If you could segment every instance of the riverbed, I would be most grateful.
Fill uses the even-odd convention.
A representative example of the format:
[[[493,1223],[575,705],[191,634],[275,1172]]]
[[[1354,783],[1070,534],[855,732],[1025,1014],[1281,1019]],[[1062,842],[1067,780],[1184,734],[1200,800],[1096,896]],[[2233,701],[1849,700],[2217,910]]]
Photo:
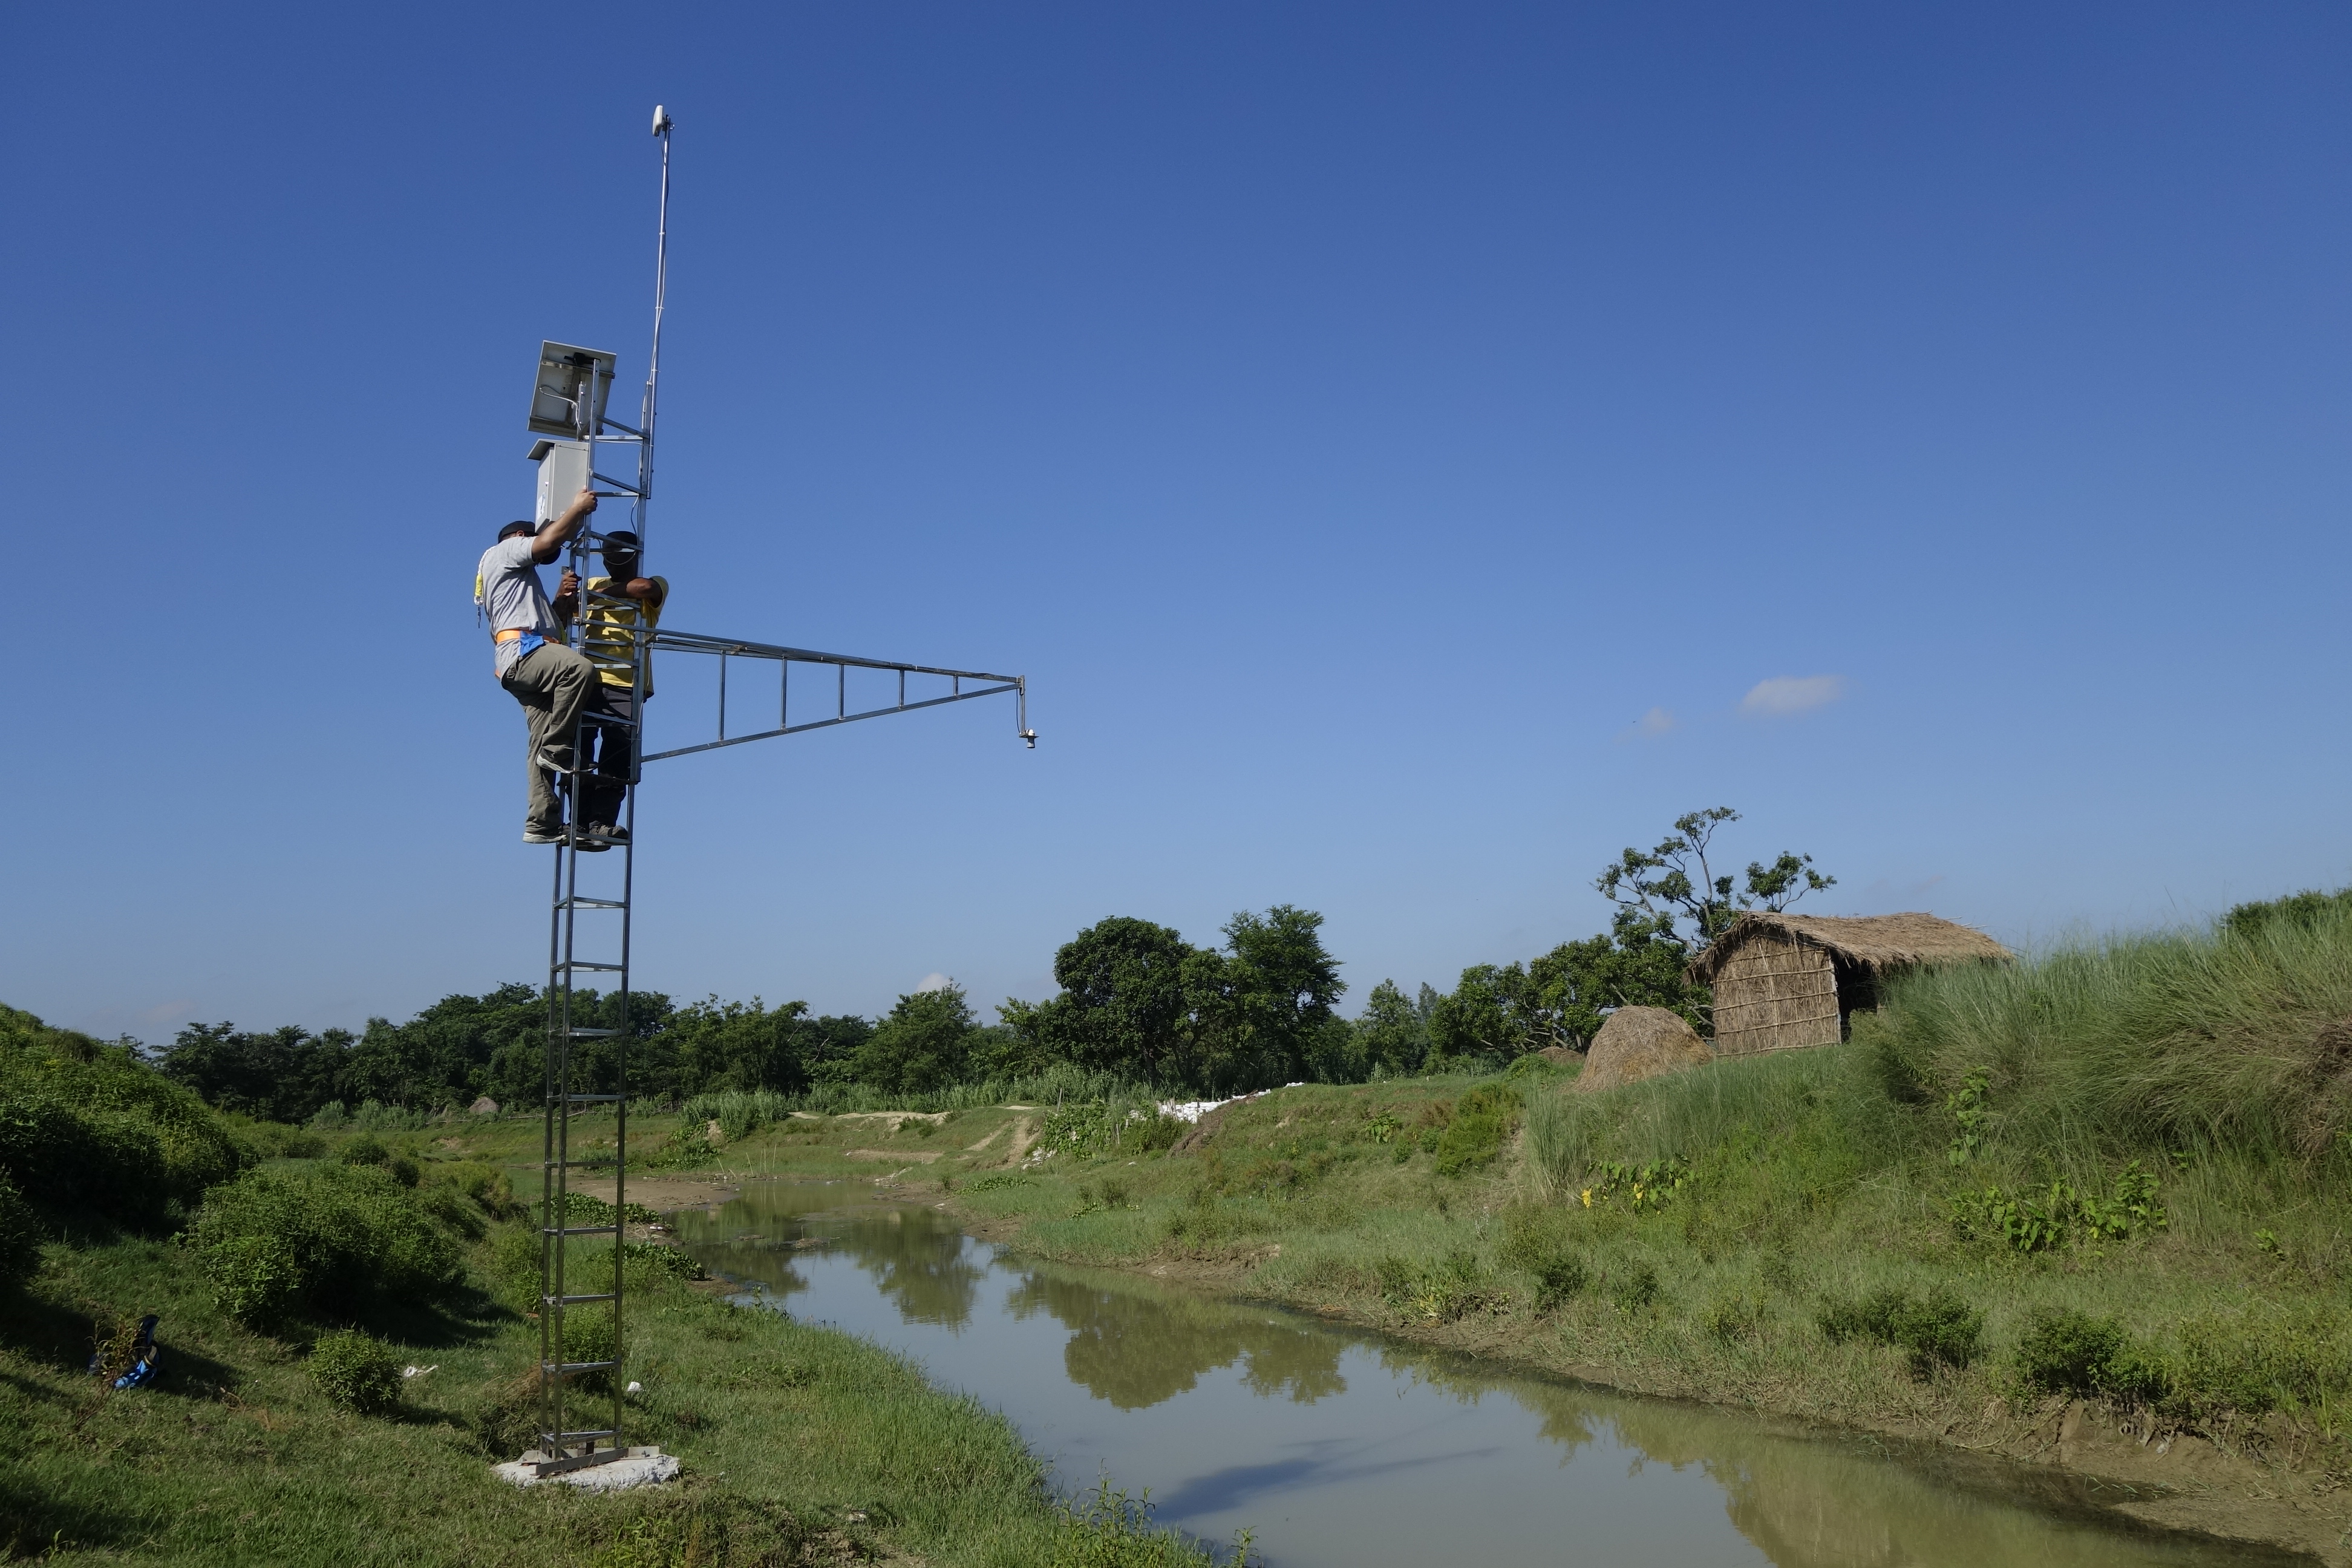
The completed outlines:
[[[2266,1551],[2141,1530],[2100,1508],[2088,1482],[1921,1446],[1773,1426],[1725,1411],[1537,1378],[1269,1309],[1221,1300],[1133,1275],[1040,1265],[966,1237],[933,1205],[878,1198],[866,1184],[754,1182],[716,1210],[676,1215],[681,1245],[753,1300],[864,1336],[916,1358],[940,1384],[968,1392],[1013,1420],[1064,1490],[1092,1489],[1101,1478],[1150,1499],[1157,1521],[1223,1547],[1249,1531],[1253,1555],[1280,1568],[1378,1568],[1434,1563],[1844,1568],[2025,1563],[2075,1568],[2305,1562]]]

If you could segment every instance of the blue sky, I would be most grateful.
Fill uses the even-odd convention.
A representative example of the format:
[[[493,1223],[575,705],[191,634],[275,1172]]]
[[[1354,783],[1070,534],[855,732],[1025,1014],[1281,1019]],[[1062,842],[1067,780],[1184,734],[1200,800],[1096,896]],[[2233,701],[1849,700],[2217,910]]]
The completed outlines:
[[[1081,5],[657,7],[19,7],[0,59],[16,131],[5,175],[7,534],[20,641],[0,997],[68,1025],[162,1040],[188,1018],[344,1026],[542,971],[546,853],[520,844],[519,724],[468,603],[473,559],[530,493],[525,379],[542,336],[613,348],[643,378],[659,100],[678,121],[661,475],[651,549],[679,627],[1027,674],[1037,751],[996,702],[660,763],[640,807],[639,984],[871,1013],[937,973],[987,1001],[1049,993],[1053,948],[1095,919],[1131,913],[1208,941],[1236,909],[1319,909],[1354,992],[1534,953],[1606,923],[1592,873],[1688,808],[1734,805],[1733,860],[1804,849],[1840,879],[1822,912],[1931,909],[2017,940],[2200,919],[2238,900],[2352,880],[2343,642],[2352,16],[2336,6]],[[701,732],[709,702],[682,674],[655,702],[656,736]]]

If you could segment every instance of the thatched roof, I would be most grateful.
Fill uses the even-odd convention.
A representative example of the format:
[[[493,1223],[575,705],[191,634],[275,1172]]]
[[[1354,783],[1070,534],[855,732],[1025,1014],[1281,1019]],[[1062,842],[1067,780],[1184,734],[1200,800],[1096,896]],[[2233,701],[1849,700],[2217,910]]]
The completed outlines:
[[[1880,972],[1929,964],[2006,960],[2014,956],[2008,949],[1977,930],[1920,911],[1866,917],[1825,917],[1750,911],[1743,914],[1687,967],[1691,980],[1707,984],[1748,933],[1761,930],[1779,931],[1828,949],[1847,961]]]

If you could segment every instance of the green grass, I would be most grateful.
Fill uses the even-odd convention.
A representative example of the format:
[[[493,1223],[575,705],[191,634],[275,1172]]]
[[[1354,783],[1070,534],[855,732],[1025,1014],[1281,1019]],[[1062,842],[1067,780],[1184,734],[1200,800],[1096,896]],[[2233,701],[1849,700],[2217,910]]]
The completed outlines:
[[[1067,1560],[1150,1565],[1208,1561],[1179,1540],[1129,1528],[1110,1555],[1072,1556],[1107,1531],[1103,1520],[1058,1510],[1042,1490],[1040,1465],[1003,1420],[971,1401],[933,1389],[919,1369],[871,1345],[650,1274],[635,1281],[628,1374],[646,1387],[630,1404],[631,1436],[684,1458],[683,1486],[598,1500],[551,1487],[523,1492],[493,1479],[488,1468],[528,1442],[535,1332],[478,1289],[443,1310],[381,1327],[401,1363],[436,1367],[380,1416],[355,1413],[335,1373],[312,1375],[314,1354],[352,1355],[347,1337],[325,1336],[320,1352],[247,1331],[215,1309],[187,1250],[168,1241],[118,1237],[75,1246],[51,1243],[34,1289],[0,1303],[0,1436],[13,1458],[0,1478],[0,1539],[11,1553],[49,1552],[57,1562],[524,1564],[794,1562],[803,1544],[954,1563],[1022,1565]],[[159,1311],[166,1374],[161,1387],[111,1394],[80,1370],[93,1342],[120,1315]]]
[[[1041,1563],[1143,1568],[1209,1563],[1212,1555],[1121,1504],[1049,1497],[1041,1464],[1001,1415],[930,1385],[920,1367],[850,1336],[721,1300],[680,1253],[635,1240],[628,1247],[627,1436],[682,1458],[680,1484],[599,1499],[555,1484],[521,1491],[490,1473],[534,1440],[537,1245],[512,1196],[515,1174],[535,1175],[538,1128],[513,1123],[303,1132],[216,1116],[130,1056],[0,1009],[0,1556],[121,1563],[719,1565],[866,1559],[1012,1568]],[[143,1313],[158,1314],[161,1380],[130,1391],[110,1388]],[[610,1319],[576,1308],[565,1338],[611,1344]],[[829,1122],[840,1149],[877,1128]],[[575,1194],[575,1207],[610,1215],[612,1205]]]
[[[1197,1153],[1051,1163],[1018,1184],[967,1184],[960,1201],[1030,1251],[1081,1263],[1186,1267],[1254,1296],[1650,1389],[2022,1450],[2047,1396],[2089,1394],[2170,1429],[2210,1432],[2230,1445],[2280,1420],[2310,1466],[2352,1468],[2352,1336],[2341,1308],[2352,1286],[2352,910],[2332,901],[2285,920],[2070,948],[2011,966],[1937,972],[1905,984],[1841,1046],[1733,1061],[1589,1096],[1533,1068],[1506,1080],[1458,1079],[1286,1090],[1232,1110]],[[1501,1122],[1501,1153],[1481,1165],[1451,1129]],[[1116,1166],[1123,1204],[1086,1201]]]

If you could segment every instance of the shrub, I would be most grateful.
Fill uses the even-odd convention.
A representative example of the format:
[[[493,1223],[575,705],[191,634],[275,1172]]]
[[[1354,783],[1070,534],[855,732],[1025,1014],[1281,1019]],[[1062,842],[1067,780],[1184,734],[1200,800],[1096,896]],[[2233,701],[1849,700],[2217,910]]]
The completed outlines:
[[[1821,1314],[1817,1325],[1834,1342],[1858,1338],[1906,1351],[1913,1376],[1925,1380],[1941,1367],[1966,1369],[1980,1352],[1984,1317],[1942,1287],[1917,1300],[1900,1289],[1885,1289],[1853,1303],[1832,1305]]]
[[[1589,1271],[1580,1253],[1570,1244],[1562,1216],[1542,1208],[1517,1208],[1507,1212],[1502,1261],[1528,1274],[1536,1280],[1535,1307],[1545,1311],[1582,1292],[1589,1281]]]
[[[40,1234],[30,1208],[12,1184],[0,1176],[0,1287],[29,1279],[38,1268]]]
[[[367,1415],[389,1409],[399,1402],[403,1379],[402,1360],[392,1346],[360,1331],[341,1331],[324,1335],[314,1344],[305,1367],[312,1380],[334,1403]]]
[[[1435,1142],[1435,1171],[1442,1175],[1455,1175],[1490,1164],[1498,1155],[1505,1141],[1517,1125],[1520,1104],[1517,1089],[1503,1085],[1486,1085],[1465,1094],[1455,1104]]]
[[[2015,1352],[2019,1377],[2027,1387],[2042,1392],[2098,1396],[2137,1402],[2159,1400],[2169,1391],[2170,1376],[2160,1356],[2138,1342],[2113,1318],[2088,1314],[2074,1309],[2045,1309],[2035,1312]]]
[[[355,1166],[367,1165],[383,1166],[388,1163],[392,1156],[385,1145],[371,1132],[362,1131],[345,1142],[336,1155],[340,1163]]]
[[[2205,1315],[2189,1320],[2179,1330],[2180,1354],[2174,1376],[2178,1393],[2198,1407],[2231,1407],[2251,1415],[2316,1405],[2352,1386],[2352,1353],[2337,1323],[2321,1310],[2293,1316],[2267,1307],[2252,1312]]]
[[[305,1172],[264,1169],[215,1190],[205,1202],[194,1230],[197,1250],[221,1310],[256,1327],[275,1326],[299,1309],[347,1310],[378,1296],[430,1298],[456,1278],[459,1259],[456,1245],[416,1199],[383,1171],[367,1166],[322,1166]]]
[[[1611,1283],[1609,1293],[1612,1301],[1621,1311],[1633,1312],[1645,1310],[1657,1302],[1662,1295],[1661,1282],[1655,1268],[1647,1262],[1636,1266]]]
[[[206,1187],[233,1176],[248,1160],[220,1119],[192,1092],[166,1080],[122,1046],[108,1046],[44,1026],[29,1016],[7,1008],[0,1018],[0,1176],[49,1202],[89,1208],[128,1224],[159,1226],[200,1198]]]

